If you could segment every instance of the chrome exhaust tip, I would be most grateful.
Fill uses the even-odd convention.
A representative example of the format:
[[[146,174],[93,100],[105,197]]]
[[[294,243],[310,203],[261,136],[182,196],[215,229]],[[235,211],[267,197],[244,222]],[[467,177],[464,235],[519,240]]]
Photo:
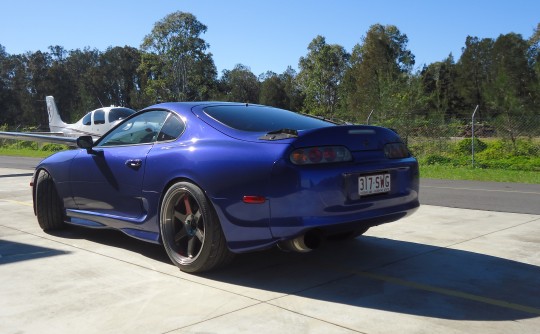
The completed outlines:
[[[278,247],[282,250],[287,251],[291,251],[303,253],[309,252],[319,247],[322,241],[321,235],[318,231],[314,230],[308,232],[293,239],[283,241],[278,243]]]

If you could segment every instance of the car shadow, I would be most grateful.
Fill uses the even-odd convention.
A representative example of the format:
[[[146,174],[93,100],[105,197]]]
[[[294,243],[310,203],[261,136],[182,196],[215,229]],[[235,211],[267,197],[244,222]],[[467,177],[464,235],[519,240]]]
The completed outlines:
[[[120,231],[112,229],[97,229],[87,228],[66,224],[66,227],[60,230],[47,231],[46,233],[57,237],[69,239],[82,239],[108,246],[121,249],[140,254],[150,259],[173,265],[165,252],[162,245],[155,244],[138,240],[128,236]]]
[[[362,237],[344,242],[330,242],[319,249],[309,253],[297,253],[283,252],[276,249],[239,255],[227,267],[197,276],[206,284],[217,287],[221,284],[229,285],[227,290],[254,298],[244,291],[251,290],[273,292],[273,301],[290,295],[314,300],[441,319],[479,321],[503,321],[535,318],[540,316],[540,267],[479,253],[429,245],[370,236]],[[93,230],[71,227],[56,235],[69,238],[81,238],[138,253],[155,260],[172,265],[162,246],[139,241],[112,230]]]
[[[63,255],[69,254],[70,252],[44,247],[23,243],[16,242],[5,240],[0,239],[0,265],[10,264],[16,262],[32,260],[48,257]]]

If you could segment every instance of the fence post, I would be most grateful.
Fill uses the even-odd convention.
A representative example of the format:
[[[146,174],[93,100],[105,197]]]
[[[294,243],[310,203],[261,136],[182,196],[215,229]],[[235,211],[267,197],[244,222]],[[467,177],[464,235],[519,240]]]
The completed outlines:
[[[475,164],[474,155],[474,143],[475,135],[474,131],[475,115],[478,109],[479,105],[477,105],[472,115],[472,125],[471,129],[472,133],[471,149],[472,153],[472,166],[474,169]]]
[[[371,124],[370,123],[370,119],[372,115],[372,114],[374,111],[374,109],[372,109],[368,116],[367,121],[367,125]]]

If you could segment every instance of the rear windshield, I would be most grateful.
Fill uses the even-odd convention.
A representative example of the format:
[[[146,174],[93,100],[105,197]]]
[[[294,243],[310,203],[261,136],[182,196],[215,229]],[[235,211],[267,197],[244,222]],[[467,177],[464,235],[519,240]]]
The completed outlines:
[[[229,106],[214,106],[203,109],[207,115],[231,128],[243,131],[256,132],[268,132],[282,129],[305,130],[336,125],[326,121],[285,110],[271,107],[246,105],[231,105]]]

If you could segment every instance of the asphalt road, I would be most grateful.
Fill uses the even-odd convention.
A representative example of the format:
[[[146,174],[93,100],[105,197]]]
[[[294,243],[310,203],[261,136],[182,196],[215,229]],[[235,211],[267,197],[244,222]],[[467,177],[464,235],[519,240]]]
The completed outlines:
[[[420,194],[420,198],[421,204],[458,208],[502,212],[520,213],[540,215],[540,184],[500,183],[494,182],[461,181],[451,180],[421,179]],[[0,156],[0,168],[11,168],[24,169],[33,170],[36,165],[42,160],[38,158],[29,158]]]
[[[540,215],[540,184],[503,183],[493,182],[465,181],[449,180],[421,179],[420,186],[420,200],[422,204],[468,209],[503,212],[534,214]]]

